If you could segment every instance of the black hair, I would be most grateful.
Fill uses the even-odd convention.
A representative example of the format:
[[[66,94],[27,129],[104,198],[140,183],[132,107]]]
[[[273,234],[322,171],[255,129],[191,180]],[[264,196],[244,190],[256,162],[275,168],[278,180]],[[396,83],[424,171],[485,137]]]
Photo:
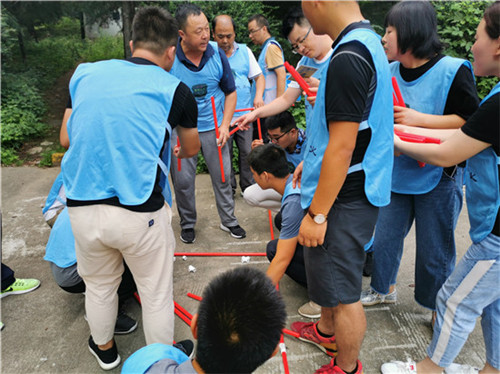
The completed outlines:
[[[385,19],[385,27],[391,26],[395,28],[397,32],[397,39],[399,51],[403,54],[409,50],[414,57],[423,59],[430,58],[442,51],[443,45],[440,40],[437,31],[437,21],[435,9],[428,1],[402,1],[393,6],[389,11]]]
[[[266,118],[266,124],[268,129],[275,129],[280,128],[282,132],[286,132],[291,130],[297,128],[295,120],[292,114],[288,111],[284,111],[276,115]]]
[[[193,15],[197,16],[203,13],[201,9],[198,6],[191,3],[187,3],[182,5],[177,9],[175,17],[176,17],[178,23],[181,30],[185,31],[185,26],[186,28],[188,18]]]
[[[266,27],[269,33],[269,24],[268,20],[262,15],[260,14],[256,14],[249,18],[247,24],[253,21],[255,21],[259,28],[260,27]]]
[[[257,146],[252,150],[247,158],[247,161],[250,167],[259,175],[264,172],[268,172],[278,178],[286,178],[290,171],[285,152],[281,147],[272,143],[268,143],[261,146]]]
[[[288,11],[283,21],[282,26],[282,36],[287,39],[289,35],[296,24],[302,27],[306,27],[310,26],[309,22],[303,13],[301,7],[294,7]]]
[[[217,22],[217,18],[222,15],[220,15],[215,17],[212,20],[212,29],[215,34],[215,29]],[[228,16],[231,20],[234,33],[236,30],[236,26],[233,18],[229,16]]]
[[[212,280],[204,291],[198,314],[198,341],[196,359],[203,370],[207,373],[250,373],[271,357],[280,339],[281,332],[285,325],[286,317],[285,305],[280,295],[266,274],[259,270],[251,267],[240,267],[224,273]]]
[[[157,55],[161,54],[169,47],[177,44],[178,32],[178,25],[176,19],[164,9],[158,7],[151,6],[138,9],[134,17],[132,25],[132,37],[134,48],[143,48],[149,50]]]
[[[488,35],[491,39],[497,39],[500,35],[500,2],[498,0],[486,9],[484,14],[485,26],[486,31]]]

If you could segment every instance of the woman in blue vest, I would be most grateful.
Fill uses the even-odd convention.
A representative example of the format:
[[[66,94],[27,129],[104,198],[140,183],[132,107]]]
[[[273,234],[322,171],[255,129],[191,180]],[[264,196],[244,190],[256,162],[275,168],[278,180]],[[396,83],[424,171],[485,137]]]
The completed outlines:
[[[374,265],[370,289],[362,292],[361,299],[364,306],[382,303],[395,303],[397,296],[395,287],[405,238],[415,220],[416,231],[415,298],[420,305],[434,311],[436,294],[453,270],[455,263],[455,250],[454,231],[462,205],[463,167],[459,165],[445,168],[428,165],[421,167],[418,162],[406,156],[395,157],[392,178],[391,203],[380,210],[373,243]],[[398,2],[388,13],[385,20],[386,32],[382,40],[388,58],[395,61],[391,63],[391,73],[396,79],[405,103],[409,107],[394,106],[394,123],[420,127],[457,129],[461,127],[477,107],[478,101],[471,64],[467,61],[441,54],[442,45],[437,34],[437,22],[434,7],[428,2],[415,2]]]
[[[427,350],[427,357],[420,363],[395,361],[382,365],[382,373],[409,373],[408,368],[413,365],[413,373],[441,373],[443,368],[447,368],[446,372],[461,373],[477,373],[478,369],[452,363],[474,328],[476,320],[480,316],[486,351],[486,364],[480,373],[498,373],[500,369],[500,289],[498,285],[500,277],[500,221],[499,217],[500,195],[499,170],[500,142],[500,84],[497,84],[481,103],[478,109],[460,130],[431,130],[402,126],[400,130],[441,138],[443,143],[438,145],[406,143],[395,137],[395,149],[417,160],[443,166],[449,166],[468,159],[465,176],[467,204],[471,228],[470,235],[473,243],[438,293],[436,301],[437,317],[432,340]],[[487,9],[478,27],[472,51],[474,56],[474,69],[477,76],[500,76],[500,2],[497,2]]]

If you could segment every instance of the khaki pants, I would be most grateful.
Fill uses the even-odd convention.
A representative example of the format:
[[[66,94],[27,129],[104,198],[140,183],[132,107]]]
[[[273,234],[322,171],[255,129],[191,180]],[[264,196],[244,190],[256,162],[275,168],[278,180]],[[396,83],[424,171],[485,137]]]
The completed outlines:
[[[102,204],[69,208],[69,215],[75,239],[78,271],[86,285],[86,312],[92,336],[96,344],[102,345],[110,341],[113,337],[118,308],[117,290],[119,286],[124,268],[122,258],[126,261],[134,277],[142,303],[143,325],[147,344],[157,343],[172,344],[174,325],[173,288],[173,257],[175,242],[171,225],[171,210],[167,205],[155,212],[140,213],[113,206]]]

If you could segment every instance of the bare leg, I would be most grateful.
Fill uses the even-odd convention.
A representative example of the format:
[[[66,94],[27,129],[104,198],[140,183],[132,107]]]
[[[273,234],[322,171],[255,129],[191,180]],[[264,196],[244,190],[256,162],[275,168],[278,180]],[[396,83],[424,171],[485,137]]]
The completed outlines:
[[[337,366],[346,372],[353,371],[355,368],[366,329],[366,320],[362,304],[359,301],[352,304],[340,304],[333,309],[334,317],[334,326],[338,352],[336,359]]]

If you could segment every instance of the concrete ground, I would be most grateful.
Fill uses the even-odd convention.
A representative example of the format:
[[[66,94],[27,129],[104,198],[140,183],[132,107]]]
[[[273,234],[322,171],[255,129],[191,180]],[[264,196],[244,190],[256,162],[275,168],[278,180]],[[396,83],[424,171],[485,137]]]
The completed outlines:
[[[48,264],[42,259],[50,231],[41,214],[41,209],[53,181],[59,172],[59,168],[18,167],[14,168],[2,168],[2,262],[13,268],[19,278],[35,277],[42,281],[41,287],[34,292],[24,295],[13,295],[3,299],[1,321],[6,324],[1,334],[1,373],[97,373],[102,372],[87,348],[89,329],[84,317],[84,296],[65,293],[54,283]],[[394,305],[382,305],[365,308],[368,326],[360,356],[365,373],[378,373],[382,362],[409,357],[419,360],[425,356],[425,349],[431,337],[430,312],[417,305],[413,298],[415,244],[413,231],[406,240],[406,248],[398,278],[398,302]],[[198,209],[197,238],[194,244],[187,245],[178,240],[177,251],[202,252],[263,252],[270,237],[267,211],[247,206],[238,192],[236,196],[236,215],[247,232],[246,239],[237,240],[220,230],[214,199],[208,174],[196,178],[196,197]],[[254,266],[264,271],[269,263],[265,257],[252,257],[249,264],[243,264],[240,257],[189,257],[185,261],[178,257],[175,263],[174,284],[175,300],[193,314],[197,309],[199,303],[185,295],[190,292],[200,295],[206,284],[217,274],[238,266]],[[329,362],[329,358],[314,346],[290,337],[285,337],[290,373],[309,373]],[[145,344],[142,328],[140,306],[132,299],[125,310],[139,321],[139,328],[131,334],[115,337],[122,360]],[[307,321],[297,313],[297,308],[308,300],[306,291],[285,276],[279,286],[286,302],[288,314],[287,328],[294,321]],[[486,358],[480,324],[475,329],[456,361],[481,367]],[[464,254],[469,244],[467,212],[463,209],[456,232],[458,259]],[[257,373],[284,373],[281,357],[274,357],[258,369]],[[189,328],[175,316],[175,340],[190,338]],[[175,211],[173,226],[177,238],[180,232],[178,215]],[[188,271],[189,264],[195,266],[197,271],[193,273]],[[370,278],[364,278],[364,286],[368,286]]]

